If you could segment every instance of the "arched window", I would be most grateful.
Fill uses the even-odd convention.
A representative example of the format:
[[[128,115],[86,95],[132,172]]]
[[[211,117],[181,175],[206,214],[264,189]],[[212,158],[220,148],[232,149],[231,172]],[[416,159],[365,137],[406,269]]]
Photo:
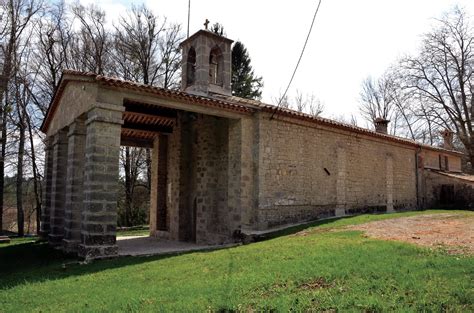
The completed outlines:
[[[221,85],[222,87],[223,67],[223,56],[221,51],[219,47],[215,47],[211,50],[209,58],[209,82],[212,84]]]
[[[188,86],[194,83],[195,79],[196,63],[196,55],[195,48],[191,47],[188,52],[186,69],[187,69],[186,77],[186,81]]]

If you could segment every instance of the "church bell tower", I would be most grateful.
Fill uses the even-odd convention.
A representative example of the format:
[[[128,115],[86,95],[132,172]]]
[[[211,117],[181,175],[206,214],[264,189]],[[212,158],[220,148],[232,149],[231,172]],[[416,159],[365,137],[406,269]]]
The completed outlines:
[[[217,34],[206,29],[207,30],[200,30],[179,44],[182,51],[182,57],[181,66],[182,70],[181,79],[181,90],[191,93],[201,95],[209,95],[213,93],[231,96],[231,44],[233,41]]]

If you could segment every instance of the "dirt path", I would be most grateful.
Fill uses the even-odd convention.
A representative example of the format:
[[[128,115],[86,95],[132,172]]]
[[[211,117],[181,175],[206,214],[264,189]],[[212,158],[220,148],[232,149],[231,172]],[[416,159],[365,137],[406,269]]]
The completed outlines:
[[[347,229],[364,231],[369,237],[389,240],[396,240],[408,242],[424,246],[440,248],[446,249],[451,254],[463,254],[474,255],[474,216],[470,215],[445,213],[441,214],[432,214],[407,217],[370,222],[365,224],[350,226]]]

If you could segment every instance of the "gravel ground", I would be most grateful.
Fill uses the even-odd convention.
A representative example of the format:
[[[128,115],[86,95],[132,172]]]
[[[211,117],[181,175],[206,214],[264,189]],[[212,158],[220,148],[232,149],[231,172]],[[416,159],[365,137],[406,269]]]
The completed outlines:
[[[368,237],[389,240],[403,241],[429,247],[445,249],[449,254],[459,254],[474,255],[474,216],[470,215],[444,213],[442,214],[435,214],[423,215],[370,222],[365,224],[351,226],[346,228],[347,229],[364,231]]]

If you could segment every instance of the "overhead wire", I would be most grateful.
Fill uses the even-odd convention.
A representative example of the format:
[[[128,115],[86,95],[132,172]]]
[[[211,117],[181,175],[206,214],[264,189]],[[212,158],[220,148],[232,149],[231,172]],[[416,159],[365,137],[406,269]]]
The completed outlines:
[[[284,94],[280,97],[279,101],[272,114],[270,119],[273,119],[276,112],[277,112],[280,107],[282,100],[285,98],[288,91],[294,78],[301,61],[302,58],[311,34],[315,20],[319,10],[322,0],[319,0],[317,7],[314,14],[306,39],[301,52],[298,60],[290,80],[285,90]]]

